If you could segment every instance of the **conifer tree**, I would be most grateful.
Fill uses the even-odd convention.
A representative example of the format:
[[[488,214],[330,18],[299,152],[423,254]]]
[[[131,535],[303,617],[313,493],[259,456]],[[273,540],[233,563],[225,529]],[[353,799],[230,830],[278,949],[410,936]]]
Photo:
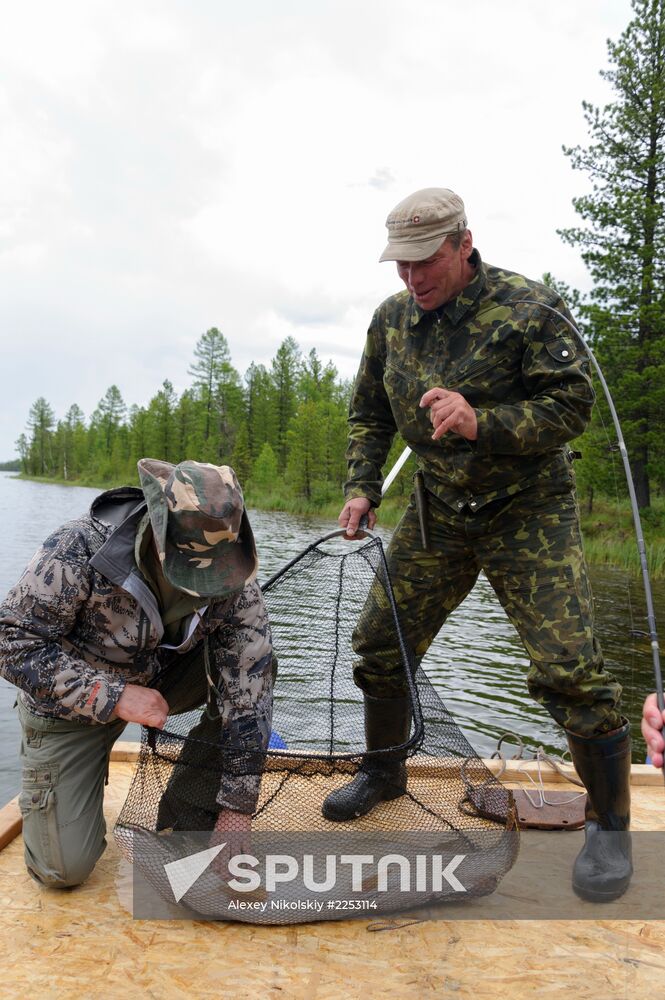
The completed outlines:
[[[80,407],[72,403],[63,420],[58,422],[57,438],[58,442],[58,465],[65,480],[78,477],[84,467],[86,455],[86,433],[84,415]]]
[[[586,225],[559,231],[565,241],[580,248],[595,284],[585,309],[595,350],[615,397],[631,459],[638,503],[642,508],[650,505],[651,480],[665,457],[665,218],[662,210],[665,197],[665,0],[632,0],[634,17],[617,42],[608,41],[609,69],[601,73],[613,89],[613,100],[601,108],[585,102],[583,106],[591,140],[587,147],[563,148],[574,169],[588,173],[592,192],[574,199],[574,207]]]
[[[230,463],[234,470],[243,489],[246,483],[250,479],[252,467],[250,449],[249,451],[248,431],[247,424],[243,422],[238,429],[235,439],[235,442],[231,457]]]
[[[191,389],[186,389],[181,396],[175,414],[175,430],[177,441],[177,452],[179,461],[187,459],[198,460],[203,451],[203,437],[197,410],[198,405],[195,392]]]
[[[31,434],[30,443],[30,466],[32,472],[43,476],[52,471],[52,440],[55,417],[53,409],[44,397],[39,397],[33,404],[29,412],[28,421],[28,428]]]
[[[212,327],[206,331],[198,341],[194,350],[195,361],[188,370],[190,375],[194,376],[194,384],[199,388],[201,401],[203,405],[203,442],[208,442],[214,427],[214,412],[216,387],[223,374],[225,364],[230,364],[231,358],[227,340],[217,327]]]
[[[129,463],[131,467],[131,478],[135,478],[136,470],[136,464],[140,458],[150,457],[148,447],[148,424],[146,408],[134,405],[130,408],[129,417],[129,446],[130,456]]]
[[[150,403],[147,412],[147,443],[149,453],[155,457],[168,462],[177,462],[177,439],[175,417],[178,399],[171,382],[167,379]]]
[[[275,488],[278,473],[277,460],[274,452],[269,443],[266,442],[263,446],[261,451],[254,465],[252,474],[251,483],[259,490],[265,492],[269,492]]]
[[[25,433],[22,432],[17,439],[15,443],[17,452],[21,463],[21,471],[26,475],[29,471],[28,463],[30,447],[28,439]]]
[[[277,442],[277,457],[279,469],[283,472],[286,467],[288,446],[287,435],[290,422],[296,411],[298,399],[296,392],[301,365],[300,349],[293,337],[287,337],[281,344],[271,365],[271,376],[273,384],[273,408]]]
[[[257,458],[266,442],[275,447],[277,443],[277,433],[274,425],[272,408],[273,384],[269,374],[264,366],[252,363],[245,374],[246,419],[248,434],[248,443],[251,457],[253,461]]]
[[[98,430],[97,445],[104,457],[110,457],[113,449],[114,438],[126,415],[126,406],[119,389],[116,385],[111,385],[99,403],[92,415],[92,422]]]
[[[312,400],[304,400],[298,408],[297,414],[293,417],[287,435],[289,453],[287,470],[289,480],[299,495],[311,500],[315,482],[323,478],[321,465],[323,456],[322,439],[323,425],[317,403]]]

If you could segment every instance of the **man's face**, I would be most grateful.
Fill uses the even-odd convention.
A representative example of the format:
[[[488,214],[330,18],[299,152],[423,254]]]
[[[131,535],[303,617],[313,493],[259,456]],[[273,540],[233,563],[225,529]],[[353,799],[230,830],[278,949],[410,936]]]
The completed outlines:
[[[425,260],[415,262],[397,261],[398,274],[417,305],[425,311],[435,310],[445,303],[455,298],[472,279],[474,272],[468,260],[473,248],[471,233],[467,229],[458,248],[454,248],[447,237],[435,254]]]

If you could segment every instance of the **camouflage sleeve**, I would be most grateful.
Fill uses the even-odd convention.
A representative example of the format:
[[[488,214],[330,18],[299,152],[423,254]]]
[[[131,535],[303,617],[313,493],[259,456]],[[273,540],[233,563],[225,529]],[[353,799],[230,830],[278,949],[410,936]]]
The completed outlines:
[[[79,609],[91,592],[88,554],[81,532],[66,525],[48,538],[32,559],[18,583],[11,589],[0,607],[0,675],[29,694],[36,701],[58,701],[70,712],[100,723],[107,722],[124,688],[125,680],[94,668],[80,657],[63,649],[62,641],[72,629]]]
[[[252,582],[231,603],[224,601],[210,609],[212,621],[216,614],[224,617],[219,626],[221,632],[217,642],[212,643],[214,675],[219,679],[218,689],[223,695],[218,705],[222,720],[222,752],[224,756],[224,773],[217,801],[220,806],[246,813],[253,812],[258,798],[264,754],[270,738],[272,719],[272,642],[266,607],[259,584]]]
[[[526,328],[522,359],[522,376],[526,398],[522,401],[497,405],[487,409],[476,409],[478,428],[476,451],[480,454],[526,454],[542,453],[562,445],[581,434],[589,422],[595,397],[589,373],[589,363],[583,346],[568,327],[554,317],[539,318],[535,316]],[[568,316],[565,305],[560,300],[554,305]]]
[[[346,456],[348,464],[348,478],[344,488],[344,495],[347,500],[358,497],[367,497],[376,508],[381,503],[382,470],[396,431],[395,422],[383,381],[385,353],[381,346],[380,330],[381,326],[380,311],[376,311],[368,331],[367,338],[353,390],[349,413],[349,436]]]

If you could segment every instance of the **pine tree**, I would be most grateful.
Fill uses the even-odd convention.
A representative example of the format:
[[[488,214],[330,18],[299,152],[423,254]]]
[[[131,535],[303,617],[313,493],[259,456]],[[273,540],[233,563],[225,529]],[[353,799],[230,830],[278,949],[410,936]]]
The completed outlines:
[[[287,434],[288,450],[289,448],[287,471],[289,480],[297,494],[304,496],[307,500],[311,499],[315,482],[323,478],[321,464],[323,452],[322,441],[323,424],[317,402],[306,400],[300,403],[296,414],[292,419]]]
[[[275,448],[277,443],[277,435],[272,416],[272,410],[273,384],[269,375],[264,366],[252,363],[245,374],[246,421],[247,425],[249,450],[253,461],[258,457],[265,443],[269,443]]]
[[[189,389],[182,393],[175,414],[175,421],[178,461],[182,461],[188,459],[197,461],[203,452],[203,435],[198,416],[198,409],[199,403],[193,390]]]
[[[194,350],[195,361],[188,370],[190,375],[194,376],[194,383],[199,389],[204,414],[203,427],[203,442],[208,442],[214,426],[214,411],[216,386],[223,372],[223,366],[230,363],[231,359],[227,340],[218,328],[214,327],[207,330],[198,341]]]
[[[236,435],[235,442],[230,462],[242,487],[250,479],[252,469],[251,456],[249,448],[248,431],[246,423],[240,425]]]
[[[63,420],[58,422],[58,465],[65,480],[78,477],[84,466],[86,446],[86,433],[84,415],[78,404],[72,404],[66,414]]]
[[[563,240],[579,248],[595,282],[589,303],[584,306],[596,353],[614,395],[629,451],[639,506],[650,505],[651,480],[665,458],[665,220],[662,209],[665,196],[665,0],[631,0],[635,16],[617,42],[608,41],[609,69],[600,74],[613,86],[614,100],[601,108],[584,102],[583,106],[591,140],[587,147],[563,148],[574,169],[586,172],[591,180],[592,192],[574,200],[574,207],[587,225],[560,231]]]
[[[115,436],[126,415],[126,406],[119,389],[116,385],[111,385],[99,403],[92,415],[92,422],[98,430],[97,444],[105,458],[110,458],[113,450],[113,445]]]
[[[32,472],[43,476],[52,471],[52,442],[55,419],[54,411],[44,397],[39,397],[33,404],[29,412],[28,421],[28,428],[31,434],[30,443],[30,456],[29,465]]]
[[[254,465],[252,475],[251,484],[259,490],[263,492],[271,492],[275,487],[278,476],[277,460],[273,450],[267,441],[263,446],[261,451]]]
[[[300,349],[293,337],[287,337],[280,346],[271,365],[271,377],[273,384],[273,403],[274,419],[277,436],[277,457],[280,472],[286,469],[288,445],[287,436],[290,422],[296,411],[298,400],[296,391],[301,365]]]
[[[150,455],[148,449],[148,423],[147,412],[145,408],[134,405],[130,408],[128,425],[129,433],[129,449],[130,453],[129,464],[132,470],[132,476],[135,472],[136,464],[141,458],[150,457],[156,457]]]
[[[172,384],[168,379],[163,382],[162,387],[150,402],[147,411],[147,431],[146,435],[148,450],[152,456],[168,462],[175,462],[178,445],[175,416],[178,400]]]
[[[15,442],[16,446],[16,450],[19,456],[21,464],[21,471],[26,475],[29,471],[28,460],[29,462],[30,445],[28,439],[25,433],[21,433]]]

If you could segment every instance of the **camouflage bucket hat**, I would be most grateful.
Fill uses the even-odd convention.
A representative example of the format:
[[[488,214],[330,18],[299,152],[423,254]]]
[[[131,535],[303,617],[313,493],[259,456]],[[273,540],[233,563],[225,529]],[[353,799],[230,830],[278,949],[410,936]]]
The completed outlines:
[[[467,224],[464,204],[461,198],[448,188],[426,188],[415,192],[403,200],[391,212],[386,221],[389,236],[387,244],[379,260],[403,261],[410,262],[425,260],[434,254],[441,246],[446,236],[466,230]]]
[[[194,596],[221,597],[240,590],[257,576],[258,562],[253,534],[244,507],[243,494],[232,467],[185,461],[175,466],[163,461],[144,458],[138,462],[139,475],[164,576],[173,586]]]

